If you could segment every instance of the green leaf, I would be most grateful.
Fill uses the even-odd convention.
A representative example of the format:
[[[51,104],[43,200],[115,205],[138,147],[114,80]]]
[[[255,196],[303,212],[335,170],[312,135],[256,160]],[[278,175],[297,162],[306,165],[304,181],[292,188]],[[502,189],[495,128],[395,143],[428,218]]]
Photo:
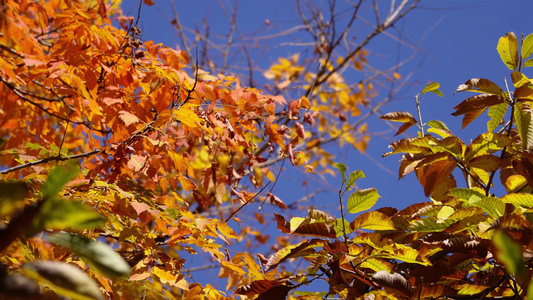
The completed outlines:
[[[346,177],[345,174],[347,169],[345,165],[341,163],[335,163],[333,166],[338,169],[340,170],[342,178],[342,185],[343,187],[346,181]]]
[[[521,52],[522,59],[526,59],[527,58],[532,54],[533,54],[533,34],[529,34],[529,35],[525,37],[522,43]]]
[[[350,190],[352,185],[360,178],[366,178],[366,177],[363,171],[359,170],[358,170],[351,173],[347,182],[346,187],[347,190]]]
[[[375,188],[369,188],[367,189],[358,190],[351,195],[348,200],[347,209],[349,213],[357,213],[371,208],[377,201],[381,197]]]
[[[353,231],[350,228],[350,224],[345,218],[344,221],[344,228],[343,225],[343,220],[342,218],[338,218],[337,221],[337,223],[334,228],[336,233],[336,237],[344,236],[343,235],[343,231],[344,229],[347,235]]]
[[[95,281],[89,277],[80,269],[74,265],[62,262],[54,261],[37,261],[23,265],[24,274],[38,282],[48,287],[56,293],[61,296],[77,300],[82,300],[97,299],[95,300],[105,299]]]
[[[514,32],[509,32],[504,36],[499,39],[497,47],[497,50],[502,60],[505,64],[510,70],[515,70],[518,66],[519,59],[518,50],[518,40]]]
[[[408,228],[409,231],[418,232],[440,232],[456,222],[456,220],[452,219],[440,220],[439,219],[437,223],[436,217],[426,217],[421,219],[413,221]]]
[[[505,135],[496,133],[483,133],[475,139],[470,144],[465,151],[465,160],[469,160],[474,157],[493,153],[498,151],[508,145],[512,142],[509,137]]]
[[[441,97],[443,97],[443,95],[441,91],[439,90],[440,84],[436,82],[431,82],[426,85],[421,92],[423,94],[430,92],[434,93],[440,96]]]
[[[43,204],[38,217],[34,220],[33,229],[38,231],[46,229],[63,230],[68,229],[78,230],[89,229],[104,226],[105,218],[96,211],[81,202],[62,199],[50,199]]]
[[[516,206],[521,206],[527,208],[532,208],[533,206],[533,195],[531,194],[515,193],[511,193],[501,197],[502,202],[506,203],[510,203]]]
[[[454,188],[448,192],[448,195],[461,199],[466,200],[470,199],[474,194],[480,198],[482,198],[486,195],[478,191],[472,189],[462,188]]]
[[[496,230],[492,238],[492,241],[496,249],[496,256],[505,266],[510,274],[515,274],[519,276],[523,276],[525,271],[525,264],[523,260],[521,246],[514,241],[508,234],[500,230]]]
[[[520,138],[522,142],[522,149],[527,150],[533,147],[533,127],[532,116],[533,112],[527,103],[521,103],[519,102],[515,108],[514,113],[515,122]]]
[[[55,199],[57,195],[62,189],[65,184],[69,182],[78,174],[80,170],[77,162],[73,161],[65,167],[59,166],[55,167],[50,173],[46,181],[41,188],[41,192],[44,199]]]
[[[69,249],[78,255],[92,267],[105,276],[115,278],[126,278],[130,273],[130,267],[118,253],[106,244],[80,236],[67,233],[57,233],[48,237],[48,240],[52,243],[65,247]]]
[[[499,126],[503,119],[509,106],[507,103],[500,103],[502,104],[495,105],[490,107],[488,111],[488,115],[490,119],[487,123],[487,132],[491,132],[493,131]]]
[[[25,204],[24,199],[29,192],[28,186],[23,182],[0,182],[0,219],[5,219],[5,217],[12,214],[17,210],[23,208]]]
[[[505,211],[505,203],[502,202],[499,198],[493,197],[485,197],[481,199],[470,199],[469,203],[470,205],[479,207],[490,216],[494,218],[497,218],[502,217]]]
[[[428,121],[426,124],[432,128],[440,129],[445,130],[451,132],[444,122],[437,120],[430,120],[432,121]]]
[[[529,58],[531,59],[526,60],[523,65],[525,66],[523,67],[529,67],[533,66],[533,58]]]

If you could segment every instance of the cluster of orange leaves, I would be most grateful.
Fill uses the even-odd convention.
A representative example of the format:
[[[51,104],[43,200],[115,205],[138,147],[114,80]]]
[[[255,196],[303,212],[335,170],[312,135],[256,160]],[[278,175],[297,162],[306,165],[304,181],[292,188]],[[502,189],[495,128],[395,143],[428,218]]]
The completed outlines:
[[[252,198],[253,193],[238,191],[240,179],[247,177],[257,188],[263,185],[264,177],[274,180],[273,173],[261,165],[278,146],[296,164],[291,147],[307,138],[303,125],[278,124],[279,113],[287,101],[281,96],[269,96],[256,89],[243,87],[236,77],[222,75],[214,76],[197,69],[184,52],[153,43],[140,41],[140,31],[133,19],[122,15],[116,1],[90,1],[56,0],[38,2],[6,0],[0,8],[0,163],[3,167],[1,180],[23,180],[36,191],[26,199],[27,204],[38,200],[38,188],[52,167],[66,160],[78,159],[83,173],[68,186],[68,192],[63,197],[88,203],[109,220],[103,228],[85,231],[87,237],[105,239],[115,244],[133,268],[130,281],[113,281],[89,270],[98,280],[108,296],[119,294],[126,298],[135,298],[142,292],[160,296],[174,293],[173,289],[187,290],[191,297],[202,294],[214,298],[221,294],[209,286],[189,285],[180,271],[184,263],[177,252],[201,249],[221,264],[221,277],[230,277],[228,289],[260,275],[256,272],[243,273],[243,264],[250,270],[259,270],[258,264],[245,253],[232,257],[220,250],[222,243],[241,238],[221,219],[208,218],[191,212],[196,205],[199,212],[228,202],[235,208]],[[67,260],[83,265],[78,259],[56,249],[41,238],[33,238],[24,243],[17,241],[9,246],[1,262],[16,270],[22,263],[36,259]],[[297,115],[312,104],[303,97],[288,104],[290,115]],[[285,206],[272,194],[272,204]],[[119,21],[122,28],[113,26],[111,16]],[[170,249],[159,248],[157,237]]]

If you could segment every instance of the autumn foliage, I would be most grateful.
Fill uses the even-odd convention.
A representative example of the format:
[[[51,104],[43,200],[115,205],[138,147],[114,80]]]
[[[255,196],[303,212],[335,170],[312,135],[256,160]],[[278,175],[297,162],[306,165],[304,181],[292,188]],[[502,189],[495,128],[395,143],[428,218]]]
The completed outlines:
[[[417,137],[394,141],[385,156],[402,153],[399,178],[415,172],[428,200],[400,210],[390,207],[370,210],[380,197],[376,188],[357,189],[356,182],[366,177],[363,171],[348,172],[346,165],[336,163],[322,145],[333,142],[364,151],[369,140],[361,112],[370,107],[376,92],[370,80],[350,86],[340,71],[348,66],[361,72],[368,53],[363,49],[371,38],[391,26],[417,4],[397,7],[363,43],[344,54],[335,53],[344,37],[332,34],[330,40],[319,40],[314,51],[318,72],[309,71],[298,55],[280,59],[263,75],[271,82],[263,89],[245,86],[238,77],[207,72],[186,52],[142,40],[137,18],[124,16],[115,1],[4,1],[0,7],[0,275],[0,299],[33,299],[67,297],[75,299],[235,299],[310,299],[329,296],[370,299],[467,298],[523,297],[529,293],[533,195],[532,117],[533,83],[521,71],[532,64],[533,34],[519,41],[512,32],[499,39],[498,52],[511,71],[514,93],[485,79],[471,79],[458,87],[457,92],[478,92],[456,106],[454,115],[463,117],[463,128],[488,110],[487,131],[466,144],[440,121],[421,122],[408,112],[391,112],[381,119],[403,123],[396,134],[406,133],[413,125],[419,128]],[[308,172],[340,173],[339,208],[335,215],[315,208],[285,214],[291,207],[274,193],[273,188],[285,161]],[[260,229],[242,221],[242,214],[250,204],[274,206],[278,212],[270,215],[281,235],[267,253],[253,253],[250,237],[265,245],[268,238]],[[200,252],[207,253],[227,285],[223,289],[198,279],[186,265]],[[420,113],[421,99],[428,91],[443,96],[437,83],[428,84],[415,99]],[[499,198],[491,191],[499,177],[505,192]],[[287,89],[302,86],[305,93],[292,99]],[[282,266],[298,258],[302,263],[291,272]],[[307,289],[319,281],[327,283],[327,290]],[[228,251],[231,243],[244,243],[240,251]],[[402,76],[393,71],[386,80],[398,80]],[[259,225],[264,223],[262,215],[255,216]],[[357,18],[357,5],[349,24]]]

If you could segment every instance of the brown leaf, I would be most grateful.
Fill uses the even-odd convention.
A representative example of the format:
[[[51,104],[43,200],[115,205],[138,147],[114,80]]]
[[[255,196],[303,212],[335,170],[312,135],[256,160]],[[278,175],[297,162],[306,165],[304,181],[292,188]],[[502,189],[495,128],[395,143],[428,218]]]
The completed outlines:
[[[277,280],[258,280],[250,283],[246,285],[240,287],[235,290],[235,293],[241,295],[247,295],[249,296],[263,293],[269,290],[274,287],[281,285],[281,283]]]
[[[459,86],[454,93],[465,91],[477,92],[490,94],[495,95],[503,96],[504,94],[503,90],[497,85],[491,81],[487,79],[481,78],[472,78],[467,81],[463,84],[459,85]]]
[[[267,194],[267,199],[274,205],[283,209],[287,209],[287,207],[283,201],[279,198],[273,194],[272,195],[269,191]]]
[[[505,100],[502,96],[487,94],[480,94],[482,95],[477,95],[466,99],[453,108],[457,110],[451,115],[456,116],[479,110],[484,110],[489,107],[495,105],[500,104],[505,102]]]
[[[387,288],[393,289],[400,293],[405,297],[410,297],[412,294],[412,288],[408,281],[401,275],[397,273],[391,274],[383,270],[384,271],[379,271],[375,273],[372,277],[372,281],[377,284],[378,284]]]
[[[382,119],[387,120],[395,122],[410,123],[414,122],[415,123],[417,122],[415,118],[408,112],[401,111],[398,111],[394,112],[388,113],[379,117]]]

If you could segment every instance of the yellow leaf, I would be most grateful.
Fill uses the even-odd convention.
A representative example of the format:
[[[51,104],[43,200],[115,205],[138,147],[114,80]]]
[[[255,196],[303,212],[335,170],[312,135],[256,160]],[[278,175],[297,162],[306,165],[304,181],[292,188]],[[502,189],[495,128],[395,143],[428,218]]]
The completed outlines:
[[[238,237],[234,230],[227,225],[227,223],[223,222],[221,222],[217,224],[217,228],[225,237],[230,238],[237,239]]]
[[[182,173],[178,173],[178,178],[184,190],[189,191],[190,191],[196,188],[196,186],[193,181],[185,177],[184,176]]]
[[[177,120],[191,128],[198,127],[199,127],[199,122],[200,124],[203,120],[191,109],[193,105],[189,104],[185,104],[178,109],[173,111],[173,117]]]

